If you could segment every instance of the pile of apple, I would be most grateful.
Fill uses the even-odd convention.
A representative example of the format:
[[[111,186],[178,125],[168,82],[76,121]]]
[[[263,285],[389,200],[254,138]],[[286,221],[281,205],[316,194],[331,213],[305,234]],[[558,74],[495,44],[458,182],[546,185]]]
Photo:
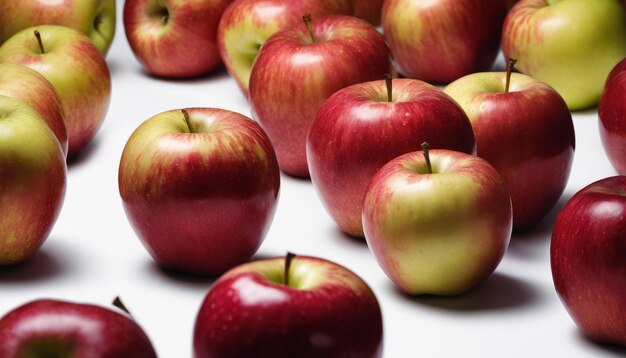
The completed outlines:
[[[187,1],[125,0],[122,19],[130,47],[147,72],[158,77],[197,77],[224,66],[249,102],[253,119],[219,108],[183,108],[159,113],[142,123],[128,139],[119,164],[119,191],[128,220],[153,259],[163,267],[201,275],[221,276],[208,293],[196,317],[193,341],[195,357],[304,356],[381,356],[383,339],[382,314],[374,293],[362,279],[341,265],[314,257],[296,255],[247,263],[265,239],[279,199],[280,173],[309,178],[328,213],[345,234],[365,238],[375,260],[398,287],[409,294],[459,295],[474,289],[494,271],[505,254],[512,232],[531,228],[551,210],[565,189],[574,157],[575,137],[571,111],[599,104],[602,141],[611,162],[619,173],[626,176],[626,10],[620,0],[458,0],[454,1],[386,0],[193,0]],[[0,2],[0,265],[15,265],[32,256],[45,240],[61,210],[66,186],[66,159],[76,157],[97,132],[107,112],[111,90],[111,78],[105,59],[115,31],[115,0],[45,2],[24,0]],[[626,264],[618,259],[626,253],[626,177],[618,176],[593,183],[575,195],[558,216],[553,231],[551,258],[555,288],[579,327],[593,339],[626,345],[626,318],[617,313],[626,303]],[[95,306],[40,299],[19,307],[0,319],[0,357],[76,354],[80,356],[156,357],[148,337],[129,314]],[[500,48],[509,61],[505,72],[490,72]],[[580,308],[593,299],[604,307],[596,311]],[[598,302],[589,292],[605,292]],[[103,347],[99,339],[116,344]],[[442,90],[432,84],[447,84]]]

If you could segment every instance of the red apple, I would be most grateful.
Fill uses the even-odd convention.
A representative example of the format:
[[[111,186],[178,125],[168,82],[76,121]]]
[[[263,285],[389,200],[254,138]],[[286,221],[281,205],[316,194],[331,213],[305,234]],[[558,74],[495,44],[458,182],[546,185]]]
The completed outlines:
[[[157,115],[147,120],[135,130],[125,146],[119,169],[119,189],[127,216],[135,231],[151,255],[161,266],[198,274],[213,275],[219,274],[248,259],[254,254],[262,242],[273,218],[278,198],[280,179],[277,161],[270,140],[257,123],[240,114],[220,109],[197,108],[186,110],[172,110]]]
[[[13,310],[0,319],[0,356],[8,358],[27,357],[91,357],[96,358],[113,357],[156,358],[156,353],[148,337],[139,325],[126,315],[100,306],[47,299],[40,299],[25,304]]]
[[[397,79],[390,83],[392,87],[391,101],[388,97],[385,81],[381,80],[353,85],[336,92],[323,104],[311,126],[307,140],[307,157],[312,181],[327,211],[343,231],[353,236],[363,236],[361,217],[363,196],[367,185],[377,170],[390,160],[402,154],[419,149],[422,142],[429,141],[433,148],[443,148],[472,153],[475,148],[474,136],[469,120],[461,108],[448,96],[437,88],[419,80]]]
[[[559,213],[553,229],[550,251],[552,274],[556,290],[563,304],[578,327],[588,336],[595,340],[626,346],[626,248],[626,176],[617,176],[596,181],[576,193]]]
[[[542,82],[522,74],[513,73],[508,81],[507,72],[474,73],[459,79],[446,87],[444,91],[457,101],[466,112],[471,122],[476,137],[477,155],[485,159],[496,168],[505,180],[511,196],[513,208],[513,224],[515,230],[528,228],[545,216],[559,199],[568,182],[574,156],[575,140],[574,128],[571,114],[564,100],[553,88]]]
[[[165,0],[126,0],[124,7],[124,25],[127,39],[133,52],[141,64],[152,74],[165,77],[195,77],[212,71],[220,66],[221,62],[217,47],[217,28],[222,14],[232,0],[189,0],[185,1]]]
[[[335,92],[350,85],[380,78],[389,70],[389,51],[382,36],[372,25],[363,20],[347,16],[329,16],[319,19],[313,19],[310,29],[304,24],[293,25],[278,32],[268,39],[261,49],[253,67],[250,79],[250,100],[253,116],[266,130],[276,149],[280,167],[285,173],[300,177],[309,177],[306,154],[306,137],[310,126],[323,102]]]
[[[212,286],[199,311],[195,323],[193,344],[195,358],[216,357],[360,357],[380,357],[382,353],[383,328],[381,311],[375,295],[364,281],[351,271],[335,263],[318,258],[288,255],[288,257],[257,261],[239,266],[226,273]]]
[[[598,113],[600,119],[599,124],[601,139],[606,153],[611,163],[619,174],[626,175],[626,59],[624,59],[613,69],[609,75],[600,101]]]
[[[354,16],[361,18],[367,21],[376,26],[380,24],[381,20],[381,16],[382,8],[384,0],[352,0],[352,5],[354,9]]]
[[[0,64],[0,94],[20,100],[29,105],[39,112],[42,118],[54,133],[61,145],[64,155],[67,155],[68,142],[63,109],[60,98],[56,92],[54,86],[44,77],[36,71],[24,66],[6,63],[7,64]]]
[[[506,3],[502,0],[431,0],[427,1],[417,0],[388,0],[384,2],[382,13],[382,24],[385,36],[392,51],[395,64],[400,72],[408,77],[420,79],[430,82],[447,83],[474,72],[489,70],[497,56],[500,44],[501,27],[507,12]]]

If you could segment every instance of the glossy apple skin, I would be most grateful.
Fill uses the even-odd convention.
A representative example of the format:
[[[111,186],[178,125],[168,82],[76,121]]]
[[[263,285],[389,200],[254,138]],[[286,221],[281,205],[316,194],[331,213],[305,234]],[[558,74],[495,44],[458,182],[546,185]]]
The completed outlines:
[[[265,129],[275,146],[281,170],[290,175],[301,177],[309,177],[306,153],[306,139],[309,128],[325,100],[335,92],[350,85],[382,78],[389,69],[390,64],[389,59],[390,53],[382,37],[372,25],[363,20],[348,16],[329,16],[319,19],[313,19],[312,28],[318,41],[313,44],[304,24],[297,24],[284,29],[275,34],[265,43],[256,59],[250,79],[250,102],[253,116]]]
[[[620,62],[612,71],[609,75],[599,105],[599,126],[601,138],[604,148],[610,162],[619,174],[626,175],[626,59]]]
[[[220,67],[222,63],[217,48],[217,28],[222,14],[232,0],[126,0],[124,7],[124,25],[127,39],[135,56],[144,67],[152,74],[164,77],[196,77],[210,72]]]
[[[626,10],[617,0],[599,0],[590,2],[586,0],[549,1],[539,0],[520,0],[509,12],[503,26],[502,49],[506,58],[514,58],[518,59],[517,67],[520,71],[546,83],[555,89],[565,100],[571,110],[583,109],[595,105],[598,101],[607,77],[612,68],[626,56]]]
[[[485,160],[473,155],[447,150],[430,150],[430,157],[434,174],[428,174],[423,152],[411,152],[393,159],[379,170],[368,185],[363,204],[363,225],[366,239],[370,250],[385,273],[401,290],[409,294],[458,295],[469,291],[486,279],[497,267],[507,249],[512,229],[512,214],[511,203],[506,185],[494,168]]]
[[[419,79],[429,82],[448,83],[470,73],[489,70],[497,56],[500,46],[501,27],[506,14],[506,6],[503,0],[433,0],[429,1],[415,0],[388,0],[384,2],[382,13],[382,25],[386,39],[393,54],[395,65],[400,73],[407,77]]]
[[[6,63],[7,64],[0,64],[0,95],[11,97],[20,100],[24,102],[38,111],[42,118],[54,133],[61,145],[64,155],[67,155],[68,142],[63,109],[61,101],[53,85],[44,77],[36,71],[24,66]]]
[[[218,32],[218,42],[219,52],[228,72],[236,81],[243,94],[247,99],[249,90],[249,81],[253,63],[261,47],[269,37],[282,28],[295,24],[302,23],[302,16],[310,12],[314,20],[331,14],[348,15],[353,15],[353,9],[350,0],[234,0],[224,13],[220,21]]]
[[[88,38],[78,31],[66,27],[51,25],[45,25],[25,29],[14,35],[0,47],[0,63],[8,63],[21,64],[37,71],[47,79],[54,87],[61,100],[64,112],[68,138],[68,157],[75,156],[94,136],[103,122],[107,113],[111,94],[111,78],[108,66],[101,54]],[[33,33],[36,29],[41,35],[45,53],[41,53],[37,40]]]
[[[119,190],[128,219],[142,242],[153,258],[163,267],[204,275],[217,275],[250,258],[261,244],[273,218],[277,203],[280,183],[278,164],[270,140],[257,123],[240,114],[220,109],[195,108],[188,110],[194,130],[190,133],[181,111],[175,110],[162,113],[150,118],[137,128],[126,144],[119,168]]]
[[[550,251],[552,274],[556,290],[563,304],[574,321],[583,333],[595,340],[626,346],[626,316],[623,311],[626,306],[626,229],[626,176],[615,176],[596,181],[574,195],[558,215],[553,230]]]
[[[99,50],[102,55],[106,55],[114,37],[116,26],[116,0],[21,0],[17,1],[0,1],[0,44],[8,39],[14,34],[26,28],[41,25],[58,25],[73,28],[85,34]]]
[[[0,266],[20,263],[32,256],[47,238],[60,212],[65,195],[66,181],[66,169],[65,156],[57,139],[36,110],[21,101],[0,95],[0,212]]]
[[[475,152],[475,142],[471,124],[462,109],[451,98],[435,87],[419,80],[396,79],[392,82],[394,97],[393,102],[388,102],[385,80],[373,81],[352,85],[333,94],[319,110],[307,136],[307,158],[313,184],[328,213],[343,231],[352,236],[363,237],[361,218],[363,197],[367,185],[378,169],[392,159],[402,154],[420,149],[421,143],[428,141],[432,148],[443,148],[471,153]]]
[[[215,283],[207,295],[197,315],[194,331],[194,358],[220,357],[381,357],[383,340],[382,314],[375,295],[364,281],[348,269],[329,261],[313,257],[297,256],[291,264],[289,285],[284,284],[284,258],[271,259],[244,264],[228,272]]]
[[[382,7],[385,0],[352,0],[352,5],[354,9],[354,16],[361,18],[369,22],[375,26],[380,25],[381,19]]]
[[[34,357],[114,358],[119,357],[156,358],[156,354],[148,337],[137,323],[126,315],[99,306],[48,299],[39,299],[25,304],[8,313],[0,319],[0,356],[7,358]]]
[[[477,155],[485,159],[496,168],[506,182],[512,201],[514,230],[526,229],[533,225],[546,215],[559,199],[568,181],[574,156],[575,144],[575,136],[571,113],[561,96],[553,89],[544,83],[522,74],[512,73],[509,93],[505,93],[506,72],[475,73],[461,78],[447,86],[444,91],[457,101],[465,111],[470,119],[476,137]]]

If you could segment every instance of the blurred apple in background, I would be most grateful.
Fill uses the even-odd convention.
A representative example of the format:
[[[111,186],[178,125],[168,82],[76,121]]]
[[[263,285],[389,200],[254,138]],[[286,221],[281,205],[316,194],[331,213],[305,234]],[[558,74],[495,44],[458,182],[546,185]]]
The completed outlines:
[[[352,0],[352,5],[354,9],[354,16],[361,18],[369,22],[375,26],[380,25],[382,8],[384,0]]]
[[[195,358],[216,357],[363,357],[382,357],[383,329],[381,309],[373,292],[363,280],[351,271],[333,262],[313,257],[289,255],[285,258],[268,259],[245,264],[228,271],[211,287],[196,317],[193,345]]]
[[[544,83],[522,74],[506,72],[489,72],[472,74],[459,79],[448,85],[444,90],[462,106],[470,119],[476,137],[477,155],[491,163],[505,180],[512,200],[514,229],[518,230],[530,227],[546,215],[559,199],[568,182],[574,156],[575,142],[574,128],[571,115],[565,102],[556,91]]]
[[[277,203],[280,183],[278,164],[270,140],[257,123],[240,114],[221,109],[195,108],[187,110],[174,110],[161,113],[147,120],[136,129],[125,146],[119,169],[119,190],[128,219],[144,245],[155,260],[163,267],[197,274],[210,275],[220,274],[250,258],[261,244],[273,218]]]
[[[580,110],[597,104],[607,77],[612,68],[626,56],[626,9],[616,0],[520,0],[509,13],[503,26],[502,49],[506,58],[516,58],[519,62],[518,70],[550,85],[559,92],[571,110]]]
[[[116,0],[56,0],[52,1],[36,0],[18,0],[16,1],[0,1],[0,44],[8,39],[14,34],[26,28],[41,25],[59,25],[74,28],[87,36],[99,50],[102,55],[106,55],[115,34],[116,22]]]
[[[105,118],[108,109],[111,93],[111,77],[107,64],[102,56],[88,38],[78,31],[62,26],[47,25],[29,28],[21,31],[13,36],[0,47],[0,63],[11,63],[24,65],[37,71],[52,83],[62,102],[68,138],[68,157],[76,155],[95,135]]]
[[[394,62],[399,72],[408,77],[420,79],[428,82],[447,83],[474,72],[489,70],[496,58],[500,47],[501,28],[506,12],[506,6],[503,0],[431,0],[427,1],[415,0],[388,0],[384,2],[382,13],[382,25],[386,39],[393,54]]]
[[[583,333],[595,340],[626,346],[626,219],[626,176],[617,176],[596,181],[575,194],[560,212],[553,228],[550,252],[552,274],[556,290],[563,304],[574,321]]]
[[[599,105],[599,124],[601,139],[606,153],[612,165],[619,174],[626,175],[626,58],[615,67],[609,75]]]
[[[148,337],[139,325],[125,314],[99,306],[48,299],[39,299],[25,304],[16,308],[0,319],[0,357],[91,357],[95,358],[114,357],[156,358],[156,353]]]
[[[24,66],[5,63],[7,64],[0,64],[0,95],[11,97],[23,101],[38,111],[42,118],[54,133],[61,145],[64,155],[67,155],[68,142],[63,110],[61,101],[52,84],[44,77],[36,71]]]
[[[65,157],[60,144],[53,133],[36,110],[21,101],[0,95],[0,213],[0,266],[19,263],[32,256],[47,238],[60,212],[64,200],[66,184],[66,168]]]
[[[271,36],[261,49],[257,58],[250,77],[250,102],[253,117],[264,127],[275,146],[281,170],[290,175],[301,177],[309,177],[306,154],[306,137],[310,126],[323,102],[335,92],[350,85],[381,78],[390,70],[389,51],[381,34],[370,24],[363,20],[349,16],[329,16],[321,18],[313,18],[312,23],[292,25]],[[306,26],[311,26],[310,33]]]
[[[461,108],[451,98],[435,87],[418,80],[388,78],[387,82],[382,80],[352,85],[337,92],[324,102],[311,126],[307,140],[307,158],[313,184],[327,211],[343,231],[352,236],[363,236],[361,218],[363,197],[367,185],[377,170],[392,159],[402,154],[420,149],[420,143],[428,140],[432,147],[450,149],[471,153],[475,150],[474,135],[469,120]]]
[[[225,11],[220,21],[218,32],[218,44],[221,57],[229,74],[235,79],[245,97],[248,97],[249,82],[252,65],[261,47],[271,35],[283,28],[293,24],[301,23],[303,15],[309,13],[315,19],[331,14],[352,15],[353,11],[351,0],[235,0]]]
[[[512,227],[512,216],[511,203],[505,183],[495,169],[485,160],[469,154],[446,150],[433,150],[428,153],[427,147],[424,152],[412,152],[393,159],[379,170],[368,185],[363,204],[363,225],[366,239],[370,250],[385,273],[403,291],[410,294],[458,295],[471,290],[487,278],[496,269],[508,246]]]
[[[217,28],[223,12],[232,0],[189,0],[185,1],[169,0],[126,0],[124,7],[124,25],[127,39],[135,56],[144,67],[152,74],[164,77],[194,77],[202,75],[214,70],[221,66],[221,61],[217,47]]]

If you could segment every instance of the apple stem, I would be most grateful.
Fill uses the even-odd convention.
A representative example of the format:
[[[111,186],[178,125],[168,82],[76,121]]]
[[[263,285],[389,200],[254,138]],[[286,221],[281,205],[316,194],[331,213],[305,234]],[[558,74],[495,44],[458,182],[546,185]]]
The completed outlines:
[[[296,255],[288,251],[285,260],[284,282],[285,285],[289,286],[289,275],[291,264],[293,260]]]
[[[387,100],[388,102],[392,102],[392,98],[393,93],[392,86],[392,81],[393,77],[391,73],[388,73],[384,75],[386,83],[387,91]]]
[[[124,304],[119,296],[117,296],[112,303],[114,306],[120,309],[125,312],[132,317],[132,315],[125,305]]]
[[[506,73],[505,93],[509,93],[510,84],[510,80],[512,73],[514,67],[517,61],[516,59],[512,58],[510,58],[507,64]]]
[[[187,110],[186,109],[182,109],[181,112],[183,113],[184,119],[188,127],[189,131],[189,133],[193,133],[193,128],[191,122],[190,117]]]
[[[426,142],[425,142],[421,144],[421,146],[423,150],[423,154],[425,158],[428,170],[428,173],[431,174],[433,173],[430,159],[429,154],[429,144]]]
[[[34,34],[38,42],[41,53],[42,54],[44,54],[45,53],[42,41],[41,36],[38,30],[34,30]]]
[[[312,19],[311,14],[305,14],[302,18],[310,35],[311,39],[313,43],[316,43],[316,39],[313,31],[312,24]]]

